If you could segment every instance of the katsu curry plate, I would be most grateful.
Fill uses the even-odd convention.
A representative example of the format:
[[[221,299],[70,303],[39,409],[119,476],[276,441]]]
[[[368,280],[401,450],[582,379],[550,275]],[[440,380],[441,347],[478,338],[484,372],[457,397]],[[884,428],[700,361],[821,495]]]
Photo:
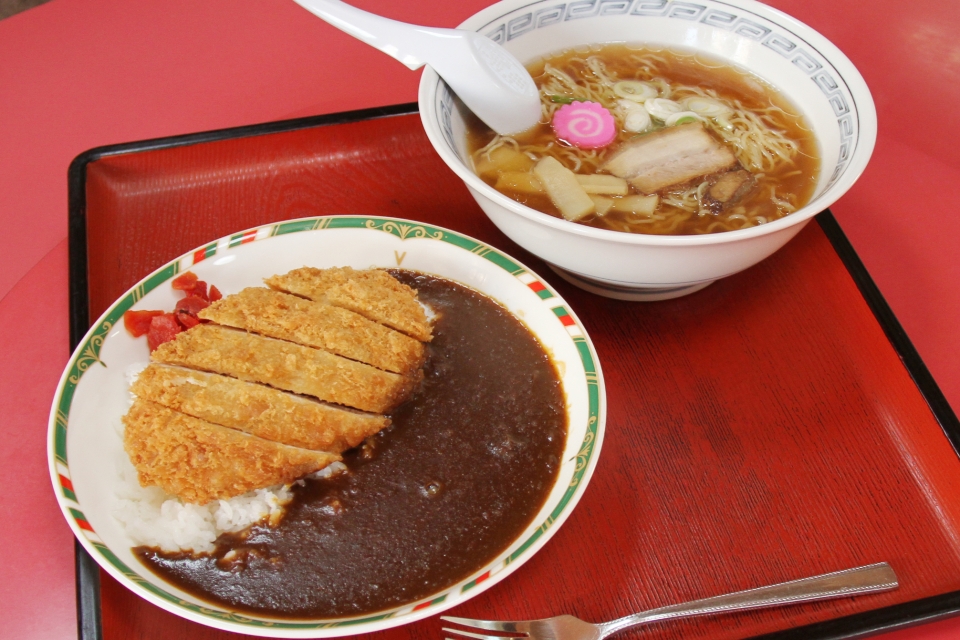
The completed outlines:
[[[113,577],[148,601],[187,619],[225,630],[277,637],[342,636],[383,629],[437,614],[495,585],[539,550],[573,510],[592,474],[603,438],[606,398],[594,347],[571,309],[540,277],[501,251],[450,230],[400,219],[338,216],[277,223],[224,237],[172,261],[139,282],[94,323],[72,356],[58,386],[50,417],[48,455],[52,482],[64,516],[84,548]]]

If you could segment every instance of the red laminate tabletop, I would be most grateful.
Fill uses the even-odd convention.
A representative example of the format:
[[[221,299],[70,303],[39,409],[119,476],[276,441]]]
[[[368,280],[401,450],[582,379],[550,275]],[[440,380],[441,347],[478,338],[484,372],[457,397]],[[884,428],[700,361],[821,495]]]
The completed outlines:
[[[116,0],[57,0],[0,22],[0,218],[0,327],[0,482],[7,521],[0,534],[7,552],[0,555],[0,609],[5,613],[0,638],[62,638],[76,636],[72,536],[60,514],[45,469],[46,422],[53,391],[68,354],[66,212],[68,163],[80,152],[101,145],[415,100],[418,74],[327,27],[288,0],[128,2]],[[960,212],[948,189],[960,180],[960,123],[948,113],[960,100],[960,47],[953,35],[960,26],[960,4],[927,0],[906,4],[882,0],[865,5],[851,0],[778,0],[770,3],[811,25],[836,43],[861,70],[877,101],[880,126],[876,152],[864,177],[832,210],[954,409],[960,408],[960,286]],[[420,0],[403,4],[366,0],[354,4],[397,19],[451,27],[486,4],[485,0],[449,3]],[[884,640],[960,638],[960,620],[953,619],[884,634]]]

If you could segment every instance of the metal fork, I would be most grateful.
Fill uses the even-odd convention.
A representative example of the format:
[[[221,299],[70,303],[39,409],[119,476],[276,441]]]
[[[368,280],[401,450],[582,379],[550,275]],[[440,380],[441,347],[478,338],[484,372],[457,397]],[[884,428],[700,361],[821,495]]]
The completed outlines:
[[[480,640],[500,640],[504,638],[530,638],[534,640],[599,640],[630,627],[651,622],[693,616],[763,608],[871,593],[895,589],[899,586],[896,574],[886,562],[865,566],[733,593],[655,609],[599,624],[591,624],[568,614],[540,620],[518,621],[491,621],[442,616],[442,620],[475,630],[471,631],[444,627],[442,631],[458,635],[450,640],[465,638]],[[474,631],[495,631],[494,635],[478,633]]]

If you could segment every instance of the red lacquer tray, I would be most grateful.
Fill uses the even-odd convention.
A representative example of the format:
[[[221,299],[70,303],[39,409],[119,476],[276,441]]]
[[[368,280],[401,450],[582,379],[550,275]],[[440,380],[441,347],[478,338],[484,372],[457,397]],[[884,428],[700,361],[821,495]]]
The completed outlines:
[[[450,613],[468,617],[523,619],[569,613],[596,622],[659,606],[880,561],[890,562],[903,586],[890,593],[740,614],[654,624],[631,632],[637,638],[847,638],[960,611],[960,425],[828,211],[822,214],[781,251],[757,266],[682,299],[652,303],[628,303],[598,297],[572,287],[500,233],[430,147],[413,105],[401,106],[95,149],[77,158],[70,171],[71,335],[74,345],[96,317],[126,289],[161,264],[204,242],[242,229],[284,219],[331,214],[391,215],[449,227],[507,251],[543,276],[567,299],[593,338],[605,374],[608,403],[607,431],[597,470],[579,506],[550,543],[513,576]],[[77,557],[81,637],[108,639],[222,638],[235,636],[185,621],[142,601],[105,574],[81,551]],[[436,618],[377,634],[380,638],[439,638],[441,626]]]

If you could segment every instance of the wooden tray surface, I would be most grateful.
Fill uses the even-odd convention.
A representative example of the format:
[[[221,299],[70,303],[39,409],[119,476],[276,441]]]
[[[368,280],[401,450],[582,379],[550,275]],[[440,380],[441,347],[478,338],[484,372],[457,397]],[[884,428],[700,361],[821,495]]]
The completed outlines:
[[[469,617],[524,619],[567,613],[598,622],[658,606],[880,561],[892,563],[902,587],[891,593],[748,613],[655,624],[629,632],[636,638],[732,639],[765,635],[782,639],[845,637],[956,611],[960,605],[960,462],[949,438],[958,439],[957,422],[827,211],[769,260],[682,299],[652,303],[630,303],[601,298],[572,287],[497,230],[431,148],[415,112],[399,107],[92,150],[77,159],[71,170],[71,312],[73,342],[108,305],[150,271],[194,247],[248,227],[301,216],[360,214],[395,216],[448,227],[505,250],[545,278],[568,300],[594,341],[605,378],[608,402],[606,435],[596,472],[578,508],[544,549],[506,581],[450,612]],[[97,637],[100,613],[104,639],[240,638],[175,617],[142,600],[102,572],[99,608],[90,559],[80,556],[81,636]],[[440,638],[440,622],[434,618],[377,634],[381,638]]]

